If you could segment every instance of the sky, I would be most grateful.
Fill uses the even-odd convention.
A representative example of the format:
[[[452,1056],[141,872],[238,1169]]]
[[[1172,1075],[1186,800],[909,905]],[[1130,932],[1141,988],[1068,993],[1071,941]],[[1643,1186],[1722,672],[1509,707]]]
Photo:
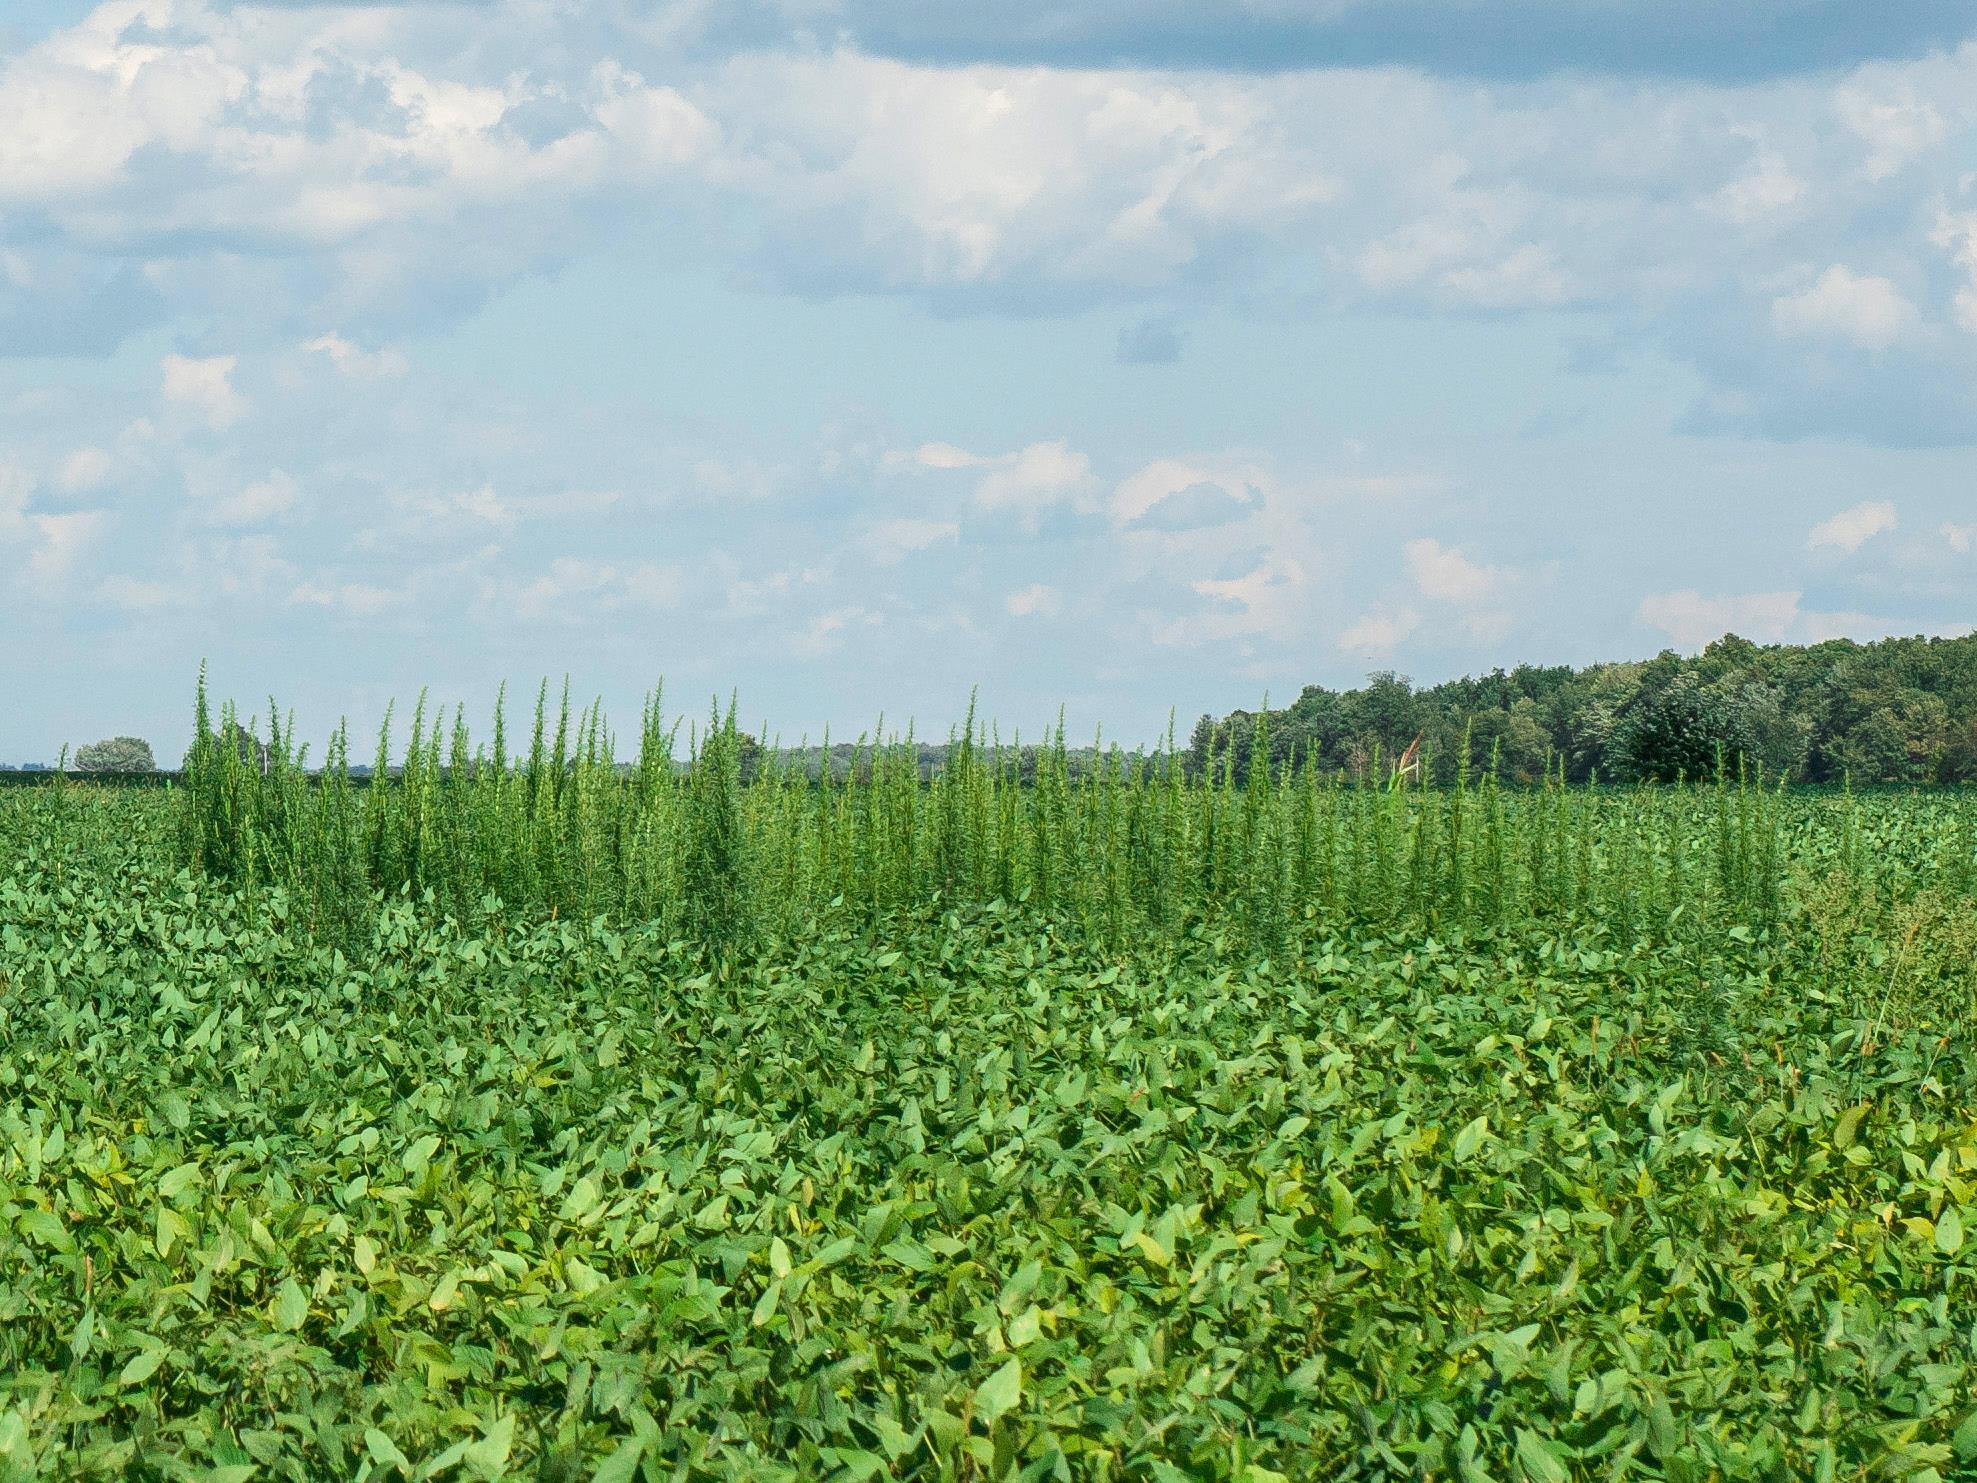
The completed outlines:
[[[176,761],[202,661],[216,695],[292,712],[316,751],[340,716],[364,731],[426,690],[485,726],[501,683],[525,697],[547,676],[633,729],[642,696],[663,680],[669,710],[702,716],[716,694],[784,742],[906,725],[939,738],[968,708],[1032,737],[1062,711],[1074,736],[1153,741],[1167,725],[1391,668],[1424,683],[1501,666],[1639,658],[1735,632],[1762,642],[1967,631],[1977,616],[1977,13],[1963,0],[1872,7],[1836,0],[1133,0],[936,5],[912,0],[422,0],[388,4],[8,0],[0,32],[0,761],[52,760],[61,746],[135,733]]]

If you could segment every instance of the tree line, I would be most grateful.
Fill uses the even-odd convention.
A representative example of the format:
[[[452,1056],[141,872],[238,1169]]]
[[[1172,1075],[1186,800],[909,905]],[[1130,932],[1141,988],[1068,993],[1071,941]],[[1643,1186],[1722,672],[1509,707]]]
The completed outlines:
[[[1531,783],[1561,772],[1567,781],[1672,781],[1713,776],[1718,766],[1793,782],[1901,785],[1977,783],[1977,636],[1762,645],[1728,634],[1692,657],[1669,650],[1645,661],[1572,666],[1522,666],[1419,688],[1392,671],[1374,672],[1363,687],[1342,691],[1308,685],[1288,707],[1267,710],[1267,746],[1272,764],[1371,777],[1420,739],[1420,756],[1438,781],[1452,781],[1467,743],[1470,769],[1494,767],[1505,782]],[[1186,761],[1192,770],[1226,766],[1245,774],[1260,713],[1241,709],[1222,718],[1204,714],[1192,730]]]

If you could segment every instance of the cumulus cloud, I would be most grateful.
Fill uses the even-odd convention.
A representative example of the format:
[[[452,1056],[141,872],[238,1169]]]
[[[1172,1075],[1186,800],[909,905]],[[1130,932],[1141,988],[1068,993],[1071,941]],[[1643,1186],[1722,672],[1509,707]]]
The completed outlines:
[[[617,490],[563,490],[537,495],[503,495],[490,483],[447,495],[400,495],[393,501],[411,525],[425,532],[466,532],[489,526],[504,532],[532,520],[549,519],[565,521],[592,518],[616,508],[621,500]],[[403,531],[380,531],[379,539],[396,540]]]
[[[1891,501],[1866,501],[1842,511],[1815,526],[1808,536],[1808,545],[1814,549],[1829,549],[1852,555],[1874,536],[1896,529],[1898,522],[1895,506]]]
[[[97,588],[99,597],[119,610],[135,613],[151,613],[185,604],[190,595],[187,589],[166,581],[131,577],[125,574],[111,574]]]
[[[1869,274],[1858,274],[1841,264],[1827,268],[1812,285],[1797,293],[1778,296],[1772,303],[1772,321],[1777,330],[1785,335],[1841,338],[1867,350],[1884,350],[1914,331],[1919,323],[1919,313],[1890,279]]]
[[[355,617],[367,617],[383,612],[406,601],[406,594],[393,589],[362,582],[320,582],[311,580],[298,583],[287,600],[294,606],[325,608]]]
[[[1056,613],[1060,606],[1060,597],[1055,589],[1042,583],[1033,583],[1008,594],[1005,599],[1005,610],[1016,617],[1045,616]]]
[[[1957,554],[1968,554],[1977,544],[1977,524],[1961,525],[1951,522],[1945,522],[1941,528],[1941,533],[1950,551]]]
[[[39,512],[32,508],[37,485],[33,475],[15,464],[0,463],[0,552],[5,552],[11,560],[0,564],[0,576],[11,566],[21,573],[31,588],[54,589],[62,586],[84,555],[108,528],[108,515],[103,511]]]
[[[1734,222],[1745,224],[1757,222],[1796,203],[1805,193],[1805,184],[1792,170],[1784,159],[1775,153],[1766,152],[1757,159],[1748,172],[1718,189],[1710,199],[1712,207]]]
[[[1977,212],[1958,214],[1943,212],[1931,236],[1932,243],[1946,251],[1954,263],[1965,275],[1967,281],[1956,292],[1953,305],[1955,321],[1964,330],[1977,335]]]
[[[862,537],[865,550],[878,565],[896,565],[912,555],[938,545],[959,540],[959,526],[956,522],[906,518],[877,522]]]
[[[813,616],[792,639],[791,648],[799,655],[814,657],[840,651],[852,635],[861,630],[877,627],[882,623],[881,615],[861,605],[852,604],[840,607]]]
[[[891,451],[884,455],[883,464],[889,468],[915,468],[927,470],[947,470],[978,467],[990,461],[951,444],[937,441],[923,444],[909,452]]]
[[[1088,492],[1091,482],[1089,458],[1061,440],[1034,443],[997,462],[976,486],[975,502],[985,510],[1014,513],[1033,530],[1042,511]]]
[[[205,516],[212,524],[243,527],[262,524],[294,509],[300,495],[296,480],[278,468],[263,479],[252,482],[208,505]]]
[[[1355,621],[1339,635],[1336,646],[1340,652],[1367,658],[1382,659],[1391,657],[1420,627],[1420,616],[1408,609],[1396,612],[1368,614]]]
[[[395,378],[404,375],[410,366],[402,352],[387,348],[367,352],[335,332],[329,332],[305,342],[302,348],[308,352],[325,356],[340,374],[357,380],[374,380]]]
[[[109,6],[0,65],[0,196],[42,213],[34,270],[94,290],[119,274],[156,300],[258,333],[306,314],[343,327],[307,342],[353,377],[395,374],[403,353],[359,344],[469,312],[500,286],[615,238],[627,223],[665,221],[669,244],[733,267],[756,288],[910,295],[942,307],[1134,306],[1117,353],[1130,362],[1172,358],[1174,302],[1224,296],[1306,315],[1372,298],[1501,314],[1583,305],[1701,365],[1713,326],[1768,312],[1778,331],[1885,350],[1920,346],[1929,313],[1907,213],[1958,200],[1939,164],[1966,139],[1977,48],[1843,74],[1837,85],[1737,77],[1711,87],[1617,84],[1609,75],[1481,88],[1339,52],[1322,68],[1215,68],[1212,29],[1191,21],[1179,52],[1055,53],[1053,66],[1008,65],[995,46],[965,45],[935,65],[842,43],[871,21],[865,2],[824,0],[832,48],[724,45],[781,32],[715,1],[614,49],[558,6],[514,9],[499,45],[476,32],[473,8],[434,7],[414,26],[383,10]],[[1262,5],[1248,23],[1327,35],[1334,23],[1445,37],[1463,27],[1408,0],[1347,0],[1325,19]],[[1954,423],[1966,397],[1862,399],[1844,387],[1799,420],[1855,404],[1861,422]],[[1808,242],[1854,241],[1884,265],[1875,275],[1837,264],[1809,283],[1788,278]],[[1783,366],[1758,366],[1746,388],[1762,424],[1767,401],[1817,401]],[[1909,379],[1968,388],[1974,369],[1938,347],[1901,369]],[[1733,53],[1775,58],[1818,28],[1799,16]],[[1060,40],[1093,24],[1048,6],[1031,17]],[[1827,32],[1835,67],[1851,56],[1853,23]],[[1569,30],[1629,31],[1614,15]],[[1711,30],[1690,14],[1670,34]],[[1958,312],[1977,325],[1977,288]]]
[[[1189,626],[1198,629],[1202,638],[1265,636],[1281,640],[1292,636],[1302,627],[1305,572],[1301,562],[1281,552],[1268,555],[1251,569],[1236,576],[1198,579],[1191,584],[1194,593],[1211,601],[1211,611],[1189,620]]]
[[[59,489],[70,494],[86,493],[99,489],[108,482],[113,466],[111,456],[102,449],[90,447],[75,450],[62,460],[55,473],[54,482]]]
[[[1089,458],[1061,439],[1031,443],[1009,454],[979,455],[947,443],[930,441],[909,452],[890,451],[881,458],[881,467],[894,471],[921,472],[981,471],[973,489],[973,503],[985,513],[1015,516],[1023,529],[1035,533],[1045,512],[1064,503],[1083,505],[1091,495],[1093,484]]]
[[[1424,596],[1465,608],[1486,600],[1497,591],[1502,576],[1497,570],[1474,563],[1458,549],[1444,546],[1436,540],[1424,538],[1409,542],[1402,553],[1411,579]]]
[[[1834,101],[1839,118],[1870,148],[1863,169],[1870,180],[1881,181],[1901,170],[1915,157],[1945,138],[1949,127],[1937,109],[1908,89],[1893,95],[1878,95],[1860,86],[1841,87]]]
[[[171,354],[161,360],[162,394],[166,401],[198,417],[215,431],[222,431],[239,421],[246,413],[247,403],[230,381],[238,359],[232,355],[194,358]]]
[[[1146,464],[1116,485],[1106,504],[1114,526],[1139,530],[1178,532],[1196,530],[1238,519],[1260,509],[1265,501],[1263,472],[1251,465],[1218,466],[1187,459],[1161,458]]]
[[[100,510],[55,514],[36,514],[26,517],[34,538],[28,559],[27,574],[31,583],[45,587],[58,584],[70,574],[82,556],[97,540],[106,528],[108,516]]]
[[[1795,591],[1706,596],[1693,589],[1653,595],[1643,600],[1637,611],[1637,621],[1666,635],[1680,649],[1693,651],[1726,634],[1732,632],[1759,643],[1785,642],[1799,618],[1802,593]]]
[[[628,566],[576,557],[563,557],[553,560],[546,571],[513,593],[513,612],[524,619],[548,618],[563,622],[578,622],[594,614],[632,608],[661,609],[678,605],[684,591],[684,575],[677,567],[650,563]]]

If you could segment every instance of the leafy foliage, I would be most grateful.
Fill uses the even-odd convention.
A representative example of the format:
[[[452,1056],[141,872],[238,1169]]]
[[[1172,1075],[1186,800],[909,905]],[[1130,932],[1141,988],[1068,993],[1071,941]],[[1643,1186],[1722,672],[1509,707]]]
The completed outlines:
[[[1060,724],[1025,778],[1022,752],[968,722],[927,781],[912,736],[864,744],[846,775],[786,770],[766,753],[751,768],[732,704],[693,734],[683,768],[655,697],[645,709],[636,759],[618,763],[600,707],[552,709],[542,688],[527,752],[511,760],[498,708],[491,749],[472,742],[462,714],[429,721],[421,698],[399,763],[386,720],[367,787],[351,773],[347,735],[338,731],[320,772],[307,771],[290,729],[271,711],[261,761],[231,741],[246,732],[229,707],[214,726],[202,685],[181,800],[180,846],[187,864],[227,882],[281,886],[307,926],[343,938],[366,931],[378,892],[425,897],[463,921],[504,908],[662,925],[722,953],[757,936],[801,936],[817,912],[845,902],[875,921],[889,911],[1019,901],[1113,945],[1185,934],[1206,921],[1229,919],[1252,952],[1272,954],[1307,914],[1442,931],[1596,914],[1619,936],[1775,919],[1782,885],[1782,800],[1738,768],[1706,786],[1601,794],[1549,778],[1544,789],[1515,794],[1459,765],[1446,786],[1416,786],[1435,772],[1425,748],[1371,769],[1380,786],[1356,787],[1314,765],[1271,767],[1275,730],[1267,716],[1249,730],[1253,766],[1191,773],[1171,746],[1150,758],[1100,751],[1093,766],[1074,769]]]
[[[84,772],[129,773],[148,773],[156,770],[156,763],[150,745],[140,737],[118,736],[77,747],[73,760],[77,770]]]
[[[1977,782],[1977,638],[1894,638],[1867,644],[1838,639],[1806,647],[1756,644],[1728,634],[1691,658],[1667,651],[1650,661],[1587,666],[1525,666],[1419,689],[1387,671],[1369,675],[1366,686],[1341,693],[1313,686],[1270,718],[1271,761],[1367,777],[1376,752],[1391,758],[1419,734],[1449,780],[1462,759],[1474,770],[1496,758],[1506,782],[1540,783],[1555,769],[1572,781],[1713,776],[1719,747],[1754,771],[1799,782],[1887,785]],[[1248,765],[1254,714],[1240,710],[1219,721],[1204,715],[1194,728],[1186,761],[1193,772],[1211,771],[1224,758],[1241,777]]]
[[[228,885],[179,866],[181,813],[165,798],[72,786],[0,798],[0,1478],[1220,1478],[1958,1478],[1977,1468],[1977,1239],[1977,945],[1946,804],[1931,800],[1791,803],[1779,819],[1790,885],[1773,917],[1654,937],[1616,934],[1597,909],[1424,933],[1305,900],[1266,959],[1246,929],[1254,890],[1172,932],[1111,944],[1065,909],[1031,902],[818,906],[795,939],[764,932],[715,956],[665,925],[490,909],[466,921],[409,892],[373,900],[360,943],[311,934],[285,888]],[[384,804],[418,819],[419,775]],[[444,807],[381,850],[448,828]]]

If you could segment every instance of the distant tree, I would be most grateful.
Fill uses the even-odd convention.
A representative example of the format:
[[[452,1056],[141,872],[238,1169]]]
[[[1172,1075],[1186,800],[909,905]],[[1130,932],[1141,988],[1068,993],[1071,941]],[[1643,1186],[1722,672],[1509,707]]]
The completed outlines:
[[[1977,717],[1972,717],[1956,727],[1946,740],[1940,767],[1939,782],[1965,784],[1977,783]]]
[[[1670,782],[1683,778],[1696,782],[1714,775],[1720,762],[1733,773],[1753,749],[1732,707],[1718,693],[1705,689],[1692,674],[1680,674],[1657,690],[1642,694],[1617,725],[1608,750],[1629,778]]]
[[[1694,656],[1666,650],[1652,659],[1572,668],[1521,666],[1417,689],[1396,673],[1371,674],[1362,688],[1338,692],[1308,685],[1290,706],[1267,715],[1272,762],[1283,767],[1309,757],[1321,772],[1373,780],[1375,756],[1392,759],[1419,733],[1437,783],[1452,783],[1467,734],[1472,770],[1486,766],[1494,749],[1505,782],[1537,781],[1548,766],[1561,766],[1570,781],[1714,776],[1719,750],[1730,770],[1799,782],[1874,784],[1977,783],[1977,638],[1893,638],[1865,644],[1839,638],[1808,646],[1764,645],[1728,634]],[[1239,711],[1221,719],[1205,715],[1194,728],[1185,763],[1192,774],[1216,769],[1228,755],[1239,779],[1246,772],[1254,714]]]
[[[130,736],[118,736],[78,747],[74,755],[74,765],[78,771],[97,773],[138,773],[156,771],[156,764],[151,747],[144,739]]]
[[[1351,722],[1362,744],[1377,742],[1386,757],[1396,757],[1422,729],[1422,713],[1409,678],[1390,671],[1379,671],[1368,675],[1365,689],[1348,694]]]
[[[1752,749],[1751,760],[1761,763],[1767,778],[1797,780],[1804,775],[1813,728],[1809,718],[1790,713],[1783,691],[1776,685],[1757,683],[1742,687],[1733,702],[1742,734]]]
[[[1217,743],[1220,726],[1210,714],[1202,714],[1193,728],[1185,757],[1184,768],[1188,775],[1198,777],[1205,773],[1217,751]]]

